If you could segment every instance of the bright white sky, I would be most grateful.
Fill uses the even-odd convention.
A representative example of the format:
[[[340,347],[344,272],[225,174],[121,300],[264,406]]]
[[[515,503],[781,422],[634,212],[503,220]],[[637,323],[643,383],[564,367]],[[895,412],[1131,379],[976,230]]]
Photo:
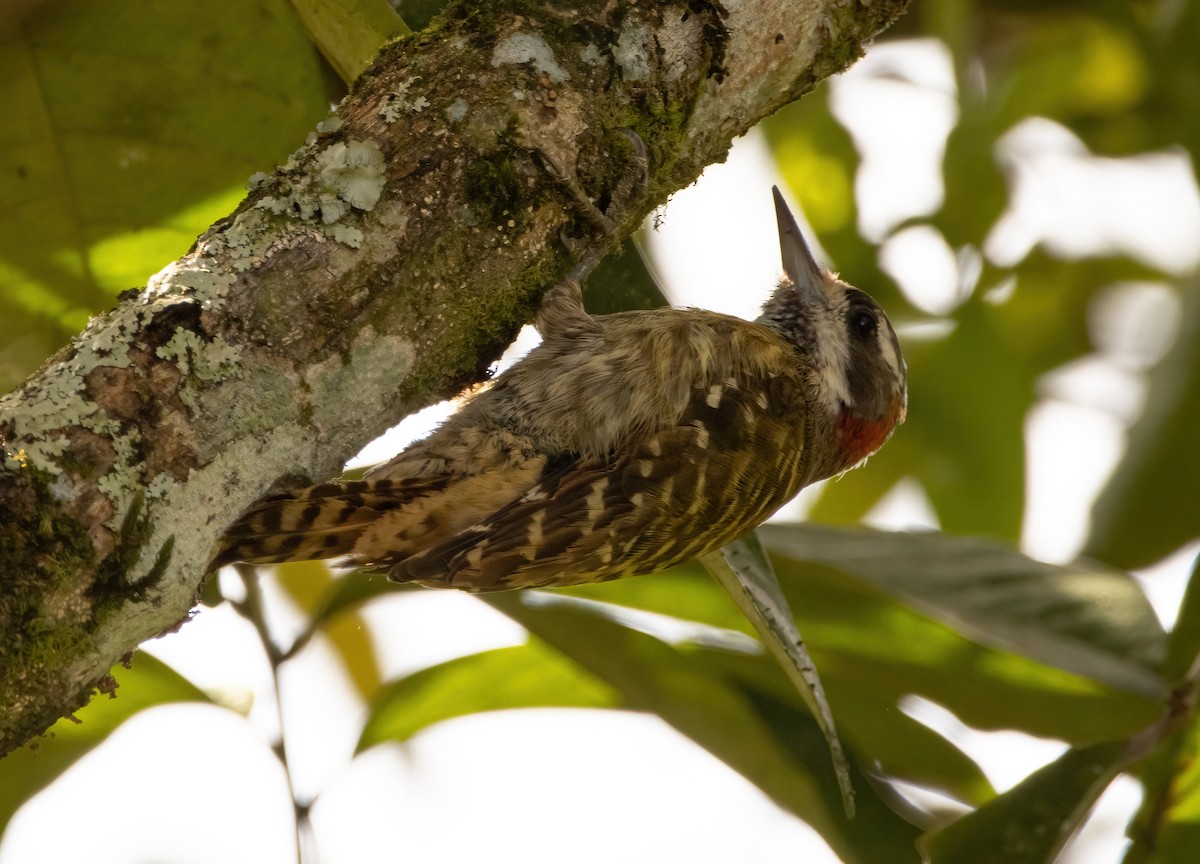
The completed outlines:
[[[630,862],[763,860],[783,855],[812,864],[839,861],[813,831],[772,804],[748,782],[653,718],[612,712],[548,711],[507,712],[446,723],[421,735],[408,748],[380,748],[349,764],[364,708],[320,639],[285,670],[285,714],[296,785],[303,795],[321,794],[314,815],[323,864],[371,861]],[[162,861],[273,864],[294,861],[290,803],[284,777],[263,741],[277,727],[269,672],[251,629],[226,609],[205,610],[180,632],[146,646],[205,688],[221,689],[234,701],[255,694],[248,722],[222,709],[175,706],[142,713],[21,811],[0,844],[0,864],[44,864],[86,859],[96,864]],[[1200,203],[1189,165],[1178,153],[1126,160],[1092,160],[1069,132],[1044,121],[1030,121],[1012,132],[1001,155],[1017,172],[1016,205],[987,240],[985,252],[997,261],[1016,261],[1040,238],[1070,253],[1093,252],[1098,239],[1180,272],[1197,265]],[[878,44],[863,62],[834,82],[839,117],[851,127],[866,160],[857,188],[865,233],[879,238],[903,217],[935,209],[941,198],[939,163],[944,137],[954,121],[954,93],[947,55],[936,43]],[[695,186],[676,194],[650,240],[654,261],[674,302],[753,317],[780,273],[770,186],[779,181],[760,136],[751,133]],[[1029,503],[1024,546],[1033,555],[1061,562],[1078,552],[1091,503],[1120,454],[1122,430],[1140,408],[1146,328],[1125,337],[1122,364],[1096,357],[1045,382],[1048,399],[1029,416]],[[375,604],[366,611],[386,675],[394,675],[453,657],[521,641],[521,629],[467,595],[433,592]],[[936,312],[953,308],[969,287],[969,270],[933,231],[912,228],[887,243],[882,259],[920,306]],[[1012,733],[984,734],[967,728],[938,706],[915,699],[900,707],[967,748],[1001,790],[1058,754],[1063,746]],[[1118,861],[1124,822],[1139,793],[1133,780],[1116,784],[1070,861],[1100,864]],[[933,524],[933,515],[918,486],[901,485],[872,515],[885,528]],[[1164,563],[1148,587],[1161,618],[1172,622],[1193,548]],[[363,453],[363,462],[384,460],[450,410],[444,405],[410,420]],[[1164,320],[1162,297],[1133,287],[1113,300],[1118,321],[1137,313],[1150,323]],[[285,599],[273,594],[283,629],[296,623]]]

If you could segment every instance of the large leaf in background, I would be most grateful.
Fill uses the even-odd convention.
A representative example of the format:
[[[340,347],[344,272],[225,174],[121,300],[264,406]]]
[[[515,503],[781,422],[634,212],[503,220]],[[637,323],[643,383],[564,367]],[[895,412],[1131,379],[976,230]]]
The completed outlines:
[[[871,459],[893,466],[900,459],[921,483],[934,506],[942,528],[951,533],[993,535],[1014,541],[1019,536],[1024,508],[1024,418],[1033,397],[1033,373],[1024,359],[1010,351],[991,307],[974,298],[958,311],[953,333],[936,341],[911,341],[904,346],[909,368],[909,416],[890,443]],[[825,494],[837,495],[837,484],[830,484]]]
[[[286,0],[247,0],[234,15],[218,14],[210,3],[192,0],[129,3],[116,0],[62,0],[29,5],[29,14],[0,13],[0,102],[19,125],[0,147],[0,279],[0,392],[8,390],[124,289],[144,283],[148,276],[182,253],[209,223],[230,211],[243,196],[246,177],[281,160],[328,110],[321,60]]]
[[[1010,298],[992,308],[992,313],[1005,341],[1007,351],[1015,356],[1035,374],[1042,374],[1091,353],[1095,349],[1088,328],[1089,307],[1096,295],[1107,287],[1119,282],[1161,280],[1164,275],[1160,270],[1123,257],[1068,259],[1056,257],[1038,248],[1025,257],[1011,274],[1017,277],[1016,289]],[[1005,271],[995,271],[994,277],[998,282]]]
[[[320,627],[358,693],[367,700],[377,692],[382,681],[374,644],[364,618],[354,610],[342,615],[331,615],[328,610],[329,598],[345,588],[345,577],[336,580],[326,561],[301,561],[281,565],[274,570],[274,576],[279,585],[300,607],[308,619],[308,626],[292,647],[282,646],[291,653],[296,653]],[[362,578],[356,582],[371,585],[370,579]],[[264,578],[265,571],[260,569],[256,578]]]
[[[1136,582],[1127,575],[1096,565],[1054,566],[1035,561],[999,543],[930,533],[854,531],[773,524],[760,527],[760,537],[773,553],[787,556],[794,561],[819,563],[853,575],[979,643],[1006,650],[1151,699],[1161,695],[1164,687],[1158,671],[1165,656],[1166,637],[1152,608]]]
[[[975,811],[922,839],[924,859],[929,864],[1052,864],[1067,842],[1086,818],[1095,802],[1120,771],[1127,748],[1125,742],[1108,742],[1070,750],[1053,763],[1038,770],[1012,789]]]
[[[846,757],[816,668],[796,626],[795,619],[765,551],[752,531],[722,548],[701,557],[701,564],[731,597],[740,610],[753,625],[768,653],[778,662],[782,672],[791,680],[810,714],[816,721],[827,741],[833,765],[839,784],[847,817],[854,818],[855,798]]]
[[[1200,382],[1200,280],[1193,280],[1183,293],[1183,314],[1175,343],[1152,373],[1146,406],[1130,433],[1127,448],[1114,476],[1096,502],[1092,516],[1092,529],[1084,550],[1090,555],[1123,567],[1141,567],[1158,560],[1200,535]]]
[[[0,763],[0,834],[18,807],[51,782],[87,752],[99,744],[122,723],[134,714],[148,707],[175,702],[208,702],[206,695],[169,667],[147,653],[138,653],[129,669],[117,667],[111,671],[120,686],[115,699],[102,694],[94,696],[89,704],[74,714],[75,722],[67,718],[60,719],[43,736],[8,754]]]
[[[1082,745],[1122,737],[1147,724],[1158,712],[1158,698],[1140,693],[1162,690],[1157,675],[1144,665],[1163,652],[1163,634],[1142,596],[1131,593],[1129,577],[1043,565],[991,543],[934,534],[912,536],[771,525],[759,530],[817,665],[843,735],[861,753],[883,760],[885,771],[902,776],[918,767],[902,751],[912,737],[907,718],[894,709],[902,696],[916,693],[947,707],[968,724],[984,729],[1013,728]],[[726,629],[747,630],[730,602],[693,567],[620,582],[566,589],[566,593]],[[1072,656],[1068,662],[1095,678],[1057,669],[1059,649]],[[972,550],[992,566],[953,566],[953,561],[969,562]],[[925,573],[937,586],[922,586]],[[843,710],[847,702],[864,710]]]
[[[781,806],[807,820],[846,861],[852,864],[885,864],[915,861],[915,829],[897,816],[874,795],[862,794],[857,818],[851,823],[842,816],[841,794],[831,766],[824,738],[810,716],[794,714],[795,725],[779,734],[765,719],[755,698],[708,666],[702,659],[608,618],[601,610],[560,599],[552,600],[531,593],[487,595],[484,599],[620,692],[624,708],[653,712],[752,781]],[[869,790],[866,779],[857,774],[854,787]]]
[[[1130,4],[1114,3],[1106,10],[1111,21],[1091,9],[1071,11],[1056,10],[1025,18],[1026,24],[1036,24],[1021,29],[1020,38],[1011,38],[988,57],[999,128],[1008,128],[1030,116],[1048,117],[1071,126],[1086,118],[1125,115],[1142,101],[1149,85],[1147,63],[1136,35],[1140,28]]]
[[[384,0],[291,0],[292,5],[323,55],[345,83],[350,84],[364,71],[384,44],[391,39],[411,32],[392,5]]]
[[[640,242],[631,236],[623,241],[617,253],[608,255],[588,278],[582,288],[584,303],[588,313],[598,315],[633,310],[657,308],[669,305],[656,280],[647,265]]]
[[[483,652],[437,664],[392,682],[373,699],[357,748],[359,752],[384,742],[405,742],[422,729],[437,722],[481,712],[520,708],[542,707],[609,708],[619,706],[618,694],[602,681],[588,674],[561,653],[537,639],[525,644]]]

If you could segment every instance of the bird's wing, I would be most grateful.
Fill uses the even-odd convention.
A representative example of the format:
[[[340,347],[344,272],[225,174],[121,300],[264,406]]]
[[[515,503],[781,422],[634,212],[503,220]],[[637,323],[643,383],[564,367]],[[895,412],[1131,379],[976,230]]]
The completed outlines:
[[[606,459],[566,459],[549,467],[524,494],[455,535],[395,565],[392,578],[476,591],[595,582],[666,568],[718,547],[758,524],[796,492],[803,478],[804,404],[791,382],[744,391],[726,383],[698,388],[678,422],[630,442]]]

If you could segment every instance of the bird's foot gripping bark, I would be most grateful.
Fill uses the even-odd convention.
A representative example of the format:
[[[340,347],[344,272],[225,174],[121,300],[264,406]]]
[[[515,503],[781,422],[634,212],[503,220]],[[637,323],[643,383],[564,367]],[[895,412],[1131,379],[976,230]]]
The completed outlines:
[[[543,153],[547,170],[570,194],[579,209],[597,230],[598,237],[572,237],[565,226],[559,234],[563,244],[579,260],[570,272],[545,294],[535,324],[544,338],[552,336],[568,337],[592,329],[595,325],[583,308],[581,285],[619,238],[621,225],[647,186],[647,149],[641,137],[632,129],[619,130],[632,146],[632,159],[608,196],[607,206],[603,210],[586,194],[575,171],[564,169]]]
[[[632,149],[632,158],[607,197],[607,203],[603,210],[588,194],[574,169],[562,166],[547,154],[541,153],[547,171],[570,195],[578,211],[595,229],[603,246],[613,245],[619,237],[620,228],[633,206],[645,190],[648,182],[648,167],[647,149],[641,137],[633,129],[623,128],[618,130],[628,141]],[[560,236],[563,242],[572,253],[586,257],[584,251],[596,245],[596,240],[573,237],[564,229]]]

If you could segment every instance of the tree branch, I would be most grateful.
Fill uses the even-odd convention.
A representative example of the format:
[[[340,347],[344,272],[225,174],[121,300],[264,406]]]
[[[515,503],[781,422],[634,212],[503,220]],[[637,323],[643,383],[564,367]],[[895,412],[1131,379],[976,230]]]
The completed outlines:
[[[387,45],[330,119],[272,175],[259,177],[238,210],[209,229],[189,252],[88,327],[20,389],[0,401],[0,692],[5,693],[0,752],[7,752],[85,702],[120,657],[187,618],[216,540],[230,520],[274,485],[330,477],[365,443],[418,407],[475,382],[536,306],[539,296],[574,263],[558,234],[592,231],[565,177],[576,176],[589,199],[604,202],[633,154],[620,129],[634,128],[649,149],[649,185],[622,215],[619,233],[630,233],[649,210],[725,154],[731,139],[858,57],[862,44],[900,13],[908,0],[747,0],[729,6],[695,0],[667,6],[596,0],[567,4],[511,1],[453,6],[435,27]]]

